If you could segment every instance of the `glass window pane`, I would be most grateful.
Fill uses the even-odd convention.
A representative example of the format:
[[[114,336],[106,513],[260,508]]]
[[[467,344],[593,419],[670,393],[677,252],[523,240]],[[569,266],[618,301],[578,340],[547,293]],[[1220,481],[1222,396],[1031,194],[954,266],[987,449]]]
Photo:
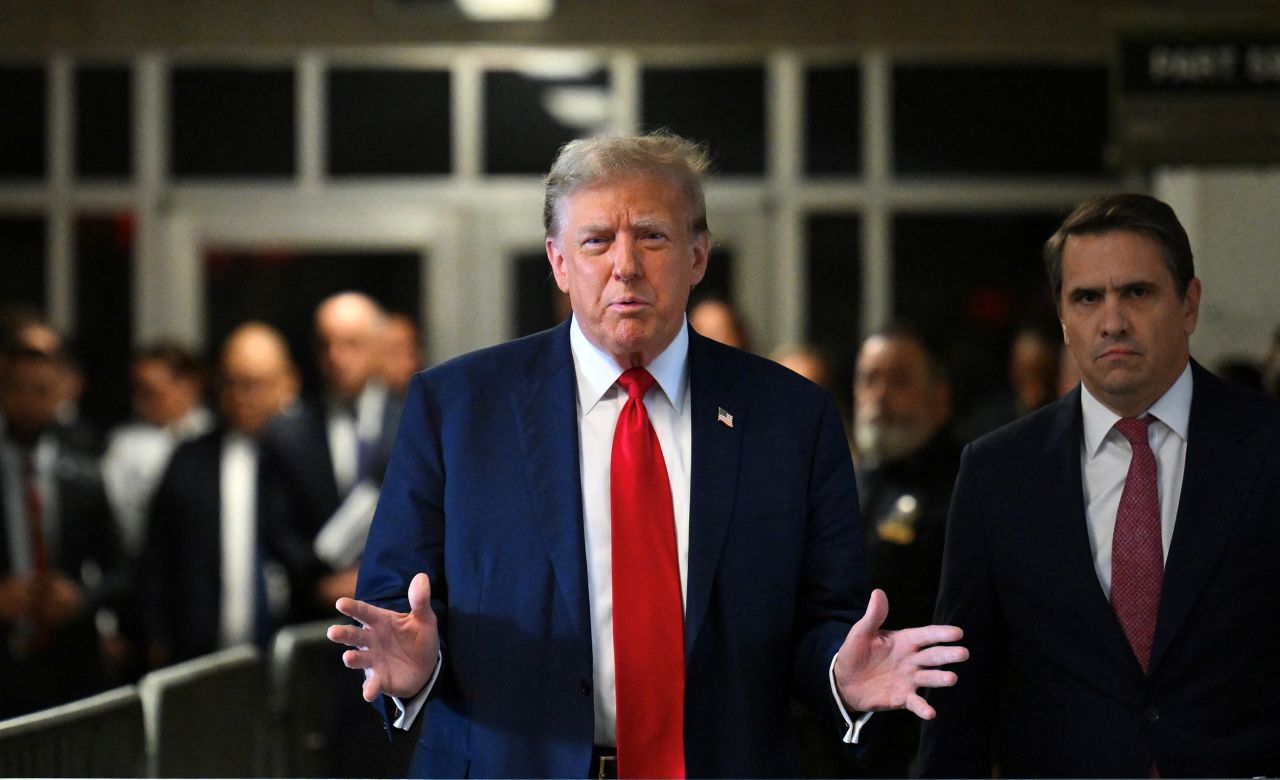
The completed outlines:
[[[0,286],[0,305],[22,305],[44,310],[46,302],[45,221],[42,217],[0,215],[0,258],[3,258],[4,282]]]
[[[900,214],[893,219],[894,273],[894,313],[946,337],[954,385],[955,406],[961,414],[1006,383],[1007,343],[1017,325],[1056,321],[1041,257],[1042,246],[1062,219],[1055,211],[1001,214]]]
[[[515,337],[527,335],[547,329],[561,322],[570,312],[568,296],[560,291],[552,275],[545,251],[534,250],[518,254],[513,261],[515,265],[515,281],[512,289]]]
[[[646,68],[643,75],[642,123],[646,129],[666,128],[682,136],[708,144],[712,156],[714,172],[729,174],[763,174],[765,158],[765,117],[764,72],[762,66],[713,68]]]
[[[132,168],[132,82],[129,68],[121,67],[85,67],[77,69],[75,76],[75,171],[81,177],[129,178]]]
[[[609,80],[606,70],[595,69],[580,76],[542,75],[534,72],[494,71],[485,74],[485,171],[492,174],[523,174],[544,175],[550,167],[560,146],[573,139],[589,135],[607,126],[609,119]]]
[[[1105,66],[902,65],[894,68],[893,107],[894,166],[899,174],[1091,175],[1103,172],[1108,119],[1108,80]]]
[[[295,170],[295,89],[293,71],[287,68],[241,69],[223,67],[186,67],[177,69],[172,73],[171,94],[172,120],[171,124],[172,174],[178,177],[271,177],[292,176]]]
[[[450,78],[447,71],[355,69],[335,69],[329,74],[327,106],[328,146],[328,170],[331,175],[446,174],[451,170],[451,145]]]
[[[247,320],[263,320],[283,332],[308,392],[317,392],[320,385],[313,346],[312,322],[315,308],[324,297],[351,289],[368,294],[388,310],[404,313],[416,322],[427,321],[422,305],[422,256],[418,251],[345,249],[329,251],[293,251],[288,249],[226,250],[212,248],[204,251],[206,344],[212,354],[234,328]]]
[[[46,84],[45,71],[38,67],[1,67],[0,72],[0,111],[3,117],[0,121],[0,178],[42,178],[46,171]]]
[[[75,222],[76,321],[78,325],[78,354],[84,374],[86,390],[80,401],[81,413],[103,431],[128,417],[130,412],[129,373],[132,338],[134,238],[135,221],[131,212],[116,214],[81,215]]]
[[[848,410],[850,402],[850,378],[852,374],[854,355],[861,336],[862,273],[861,218],[854,213],[811,214],[806,221],[807,250],[806,321],[806,338],[828,356],[831,362],[833,388],[842,409]]]
[[[811,68],[806,74],[805,91],[805,171],[811,175],[856,175],[862,172],[862,159],[861,70],[855,66]]]

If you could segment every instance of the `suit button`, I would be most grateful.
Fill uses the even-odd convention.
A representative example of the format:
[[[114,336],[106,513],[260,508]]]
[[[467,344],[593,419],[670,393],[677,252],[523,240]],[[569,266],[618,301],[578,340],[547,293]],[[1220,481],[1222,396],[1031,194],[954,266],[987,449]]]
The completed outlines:
[[[590,696],[592,693],[592,684],[590,680],[584,678],[580,680],[580,692],[585,696]]]
[[[1158,721],[1160,717],[1160,713],[1157,707],[1153,706],[1149,706],[1144,711],[1144,719],[1149,723],[1154,723]]]

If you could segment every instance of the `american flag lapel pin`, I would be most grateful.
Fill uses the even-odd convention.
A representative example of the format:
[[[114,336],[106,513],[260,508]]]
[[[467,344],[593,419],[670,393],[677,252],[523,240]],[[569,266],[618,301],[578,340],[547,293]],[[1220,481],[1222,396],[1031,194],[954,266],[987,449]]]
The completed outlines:
[[[717,421],[722,424],[731,429],[734,427],[733,416],[722,407],[718,407],[717,416]]]

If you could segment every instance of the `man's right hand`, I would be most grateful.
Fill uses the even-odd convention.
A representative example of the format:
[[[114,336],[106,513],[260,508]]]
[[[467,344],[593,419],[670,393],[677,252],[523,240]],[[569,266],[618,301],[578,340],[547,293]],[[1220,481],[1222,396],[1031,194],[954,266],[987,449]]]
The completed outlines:
[[[361,626],[333,625],[326,634],[331,641],[353,648],[344,652],[342,658],[346,667],[364,670],[363,698],[371,703],[384,694],[406,699],[417,695],[427,683],[436,664],[439,650],[439,636],[436,616],[430,606],[430,585],[428,575],[420,572],[411,581],[408,592],[410,613],[398,613],[349,598],[338,599],[335,606],[339,612],[357,621]]]

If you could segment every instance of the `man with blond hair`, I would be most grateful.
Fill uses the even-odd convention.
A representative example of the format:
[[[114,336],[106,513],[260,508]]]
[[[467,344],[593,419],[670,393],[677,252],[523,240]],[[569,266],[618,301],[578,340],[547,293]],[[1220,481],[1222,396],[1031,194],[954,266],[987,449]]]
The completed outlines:
[[[888,606],[883,592],[867,600],[854,477],[839,417],[830,395],[770,361],[717,344],[689,329],[684,315],[690,291],[705,273],[710,241],[701,183],[707,162],[698,148],[673,135],[576,140],[563,148],[545,184],[545,245],[553,276],[572,301],[573,318],[552,330],[458,358],[415,377],[361,570],[358,601],[341,600],[337,607],[362,625],[331,627],[329,637],[350,647],[343,661],[367,672],[363,696],[386,707],[388,721],[404,728],[426,700],[425,722],[412,771],[423,776],[638,777],[790,776],[800,767],[788,703],[793,693],[820,710],[831,725],[831,739],[853,741],[864,711],[901,707],[932,717],[916,688],[952,684],[956,676],[929,667],[964,659],[963,648],[931,646],[960,636],[948,626],[879,633]]]

